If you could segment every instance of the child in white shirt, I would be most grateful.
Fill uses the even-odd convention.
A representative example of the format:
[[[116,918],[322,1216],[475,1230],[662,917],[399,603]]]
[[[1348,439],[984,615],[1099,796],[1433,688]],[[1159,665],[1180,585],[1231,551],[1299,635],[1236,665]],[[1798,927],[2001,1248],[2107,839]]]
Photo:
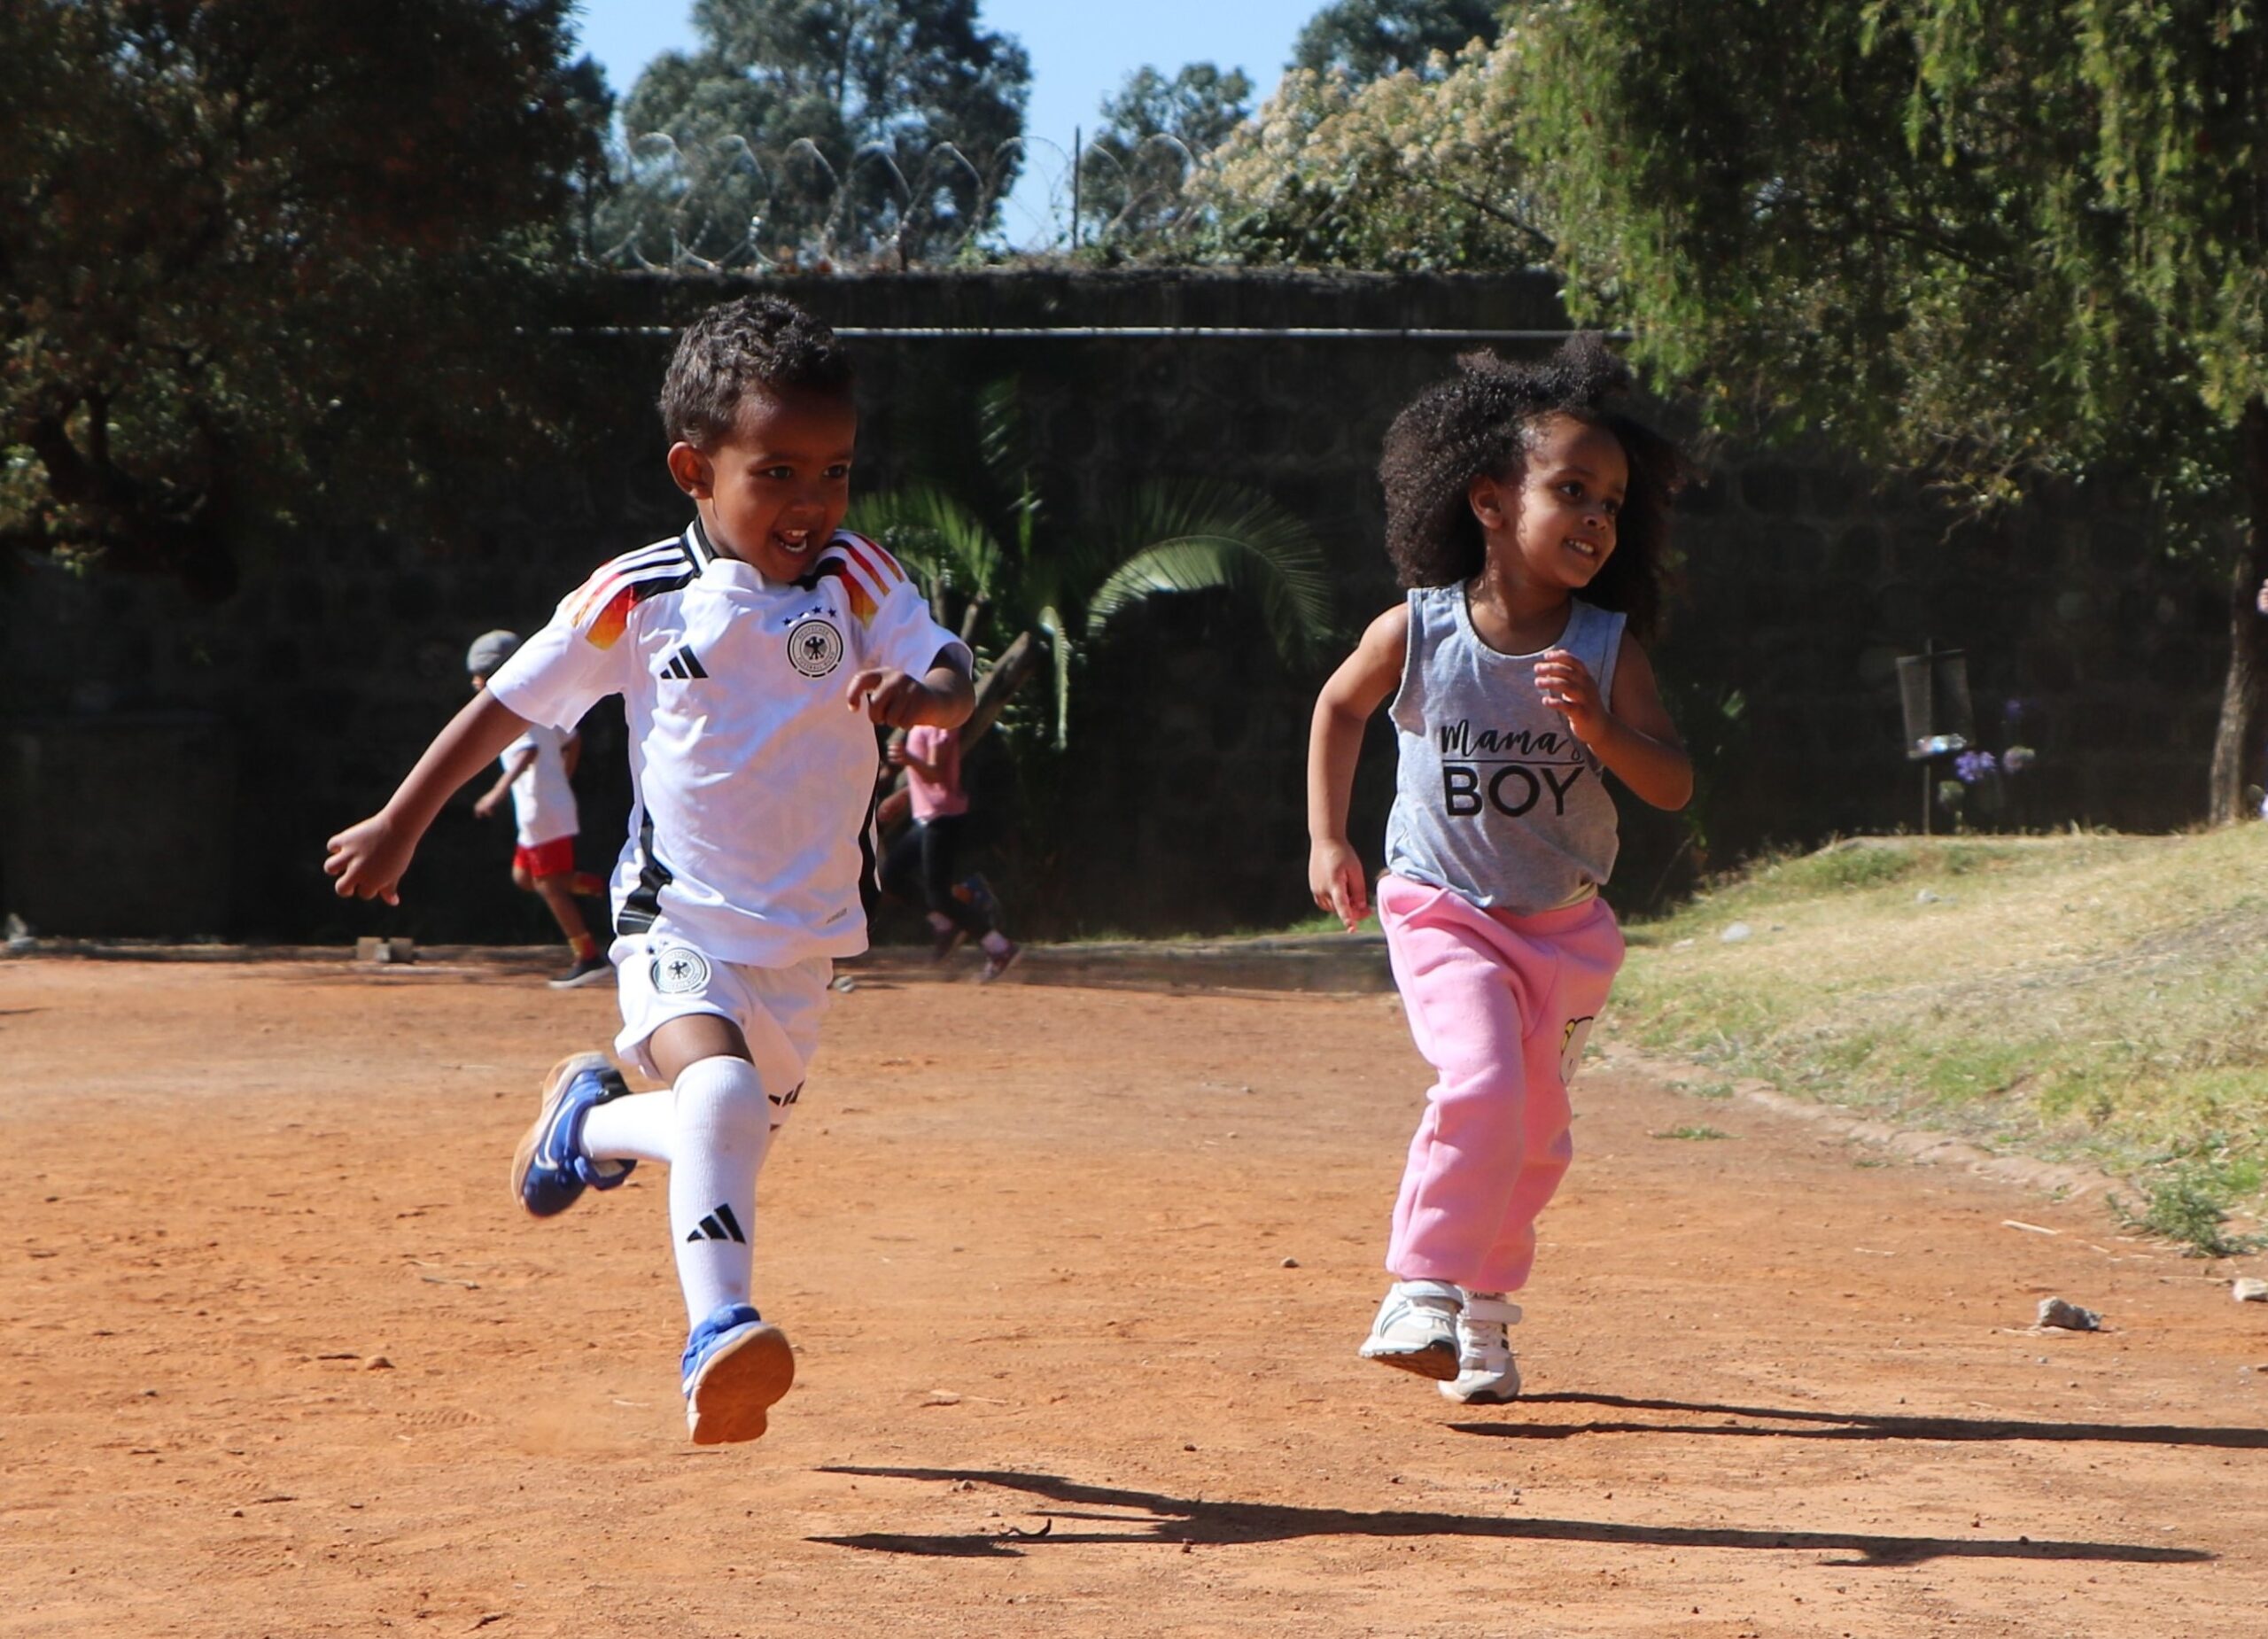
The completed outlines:
[[[611,560],[573,593],[441,733],[383,810],[331,839],[326,866],[341,895],[393,901],[417,842],[444,799],[534,723],[569,726],[607,693],[624,696],[635,801],[612,886],[623,1028],[617,1052],[668,1088],[634,1096],[601,1054],[575,1054],[554,1067],[510,1170],[516,1197],[537,1216],[564,1211],[587,1187],[611,1188],[641,1159],[670,1166],[670,1232],[691,1328],[680,1366],[690,1433],[699,1445],[755,1439],[794,1376],[787,1339],[750,1303],[756,1174],[803,1085],[835,958],[865,949],[859,839],[880,761],[872,725],[958,726],[973,707],[969,650],[933,620],[919,589],[880,548],[843,530],[858,419],[849,362],[833,333],[785,300],[750,296],[709,309],[682,336],[661,392],[670,471],[696,514],[681,536]]]

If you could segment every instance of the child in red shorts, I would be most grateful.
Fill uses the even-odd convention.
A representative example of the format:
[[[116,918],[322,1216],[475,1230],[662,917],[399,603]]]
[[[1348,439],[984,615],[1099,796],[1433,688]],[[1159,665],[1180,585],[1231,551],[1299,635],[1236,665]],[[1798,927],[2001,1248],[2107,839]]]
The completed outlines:
[[[575,988],[611,979],[614,972],[586,926],[573,896],[599,891],[598,878],[575,870],[575,849],[579,816],[571,782],[579,752],[579,736],[543,724],[533,724],[501,754],[499,780],[473,804],[476,816],[489,819],[510,798],[517,831],[511,873],[516,886],[543,899],[570,944],[572,963],[565,972],[548,982],[552,988]],[[493,630],[475,641],[466,660],[476,693],[520,643],[514,633]]]

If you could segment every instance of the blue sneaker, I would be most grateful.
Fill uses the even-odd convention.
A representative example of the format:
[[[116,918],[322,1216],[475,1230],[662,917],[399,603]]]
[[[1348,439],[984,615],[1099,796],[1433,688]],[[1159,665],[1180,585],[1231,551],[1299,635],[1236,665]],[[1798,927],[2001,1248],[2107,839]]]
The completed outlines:
[[[581,1152],[581,1133],[589,1108],[628,1093],[625,1083],[602,1053],[587,1053],[570,1056],[554,1066],[545,1080],[539,1115],[518,1144],[512,1161],[510,1183],[515,1198],[534,1216],[555,1216],[574,1203],[586,1186],[610,1190],[624,1182],[636,1165],[634,1161],[594,1161]]]
[[[781,1329],[765,1321],[752,1306],[740,1304],[719,1307],[692,1329],[682,1358],[682,1387],[691,1440],[699,1446],[753,1441],[767,1431],[767,1408],[785,1395],[794,1379],[794,1356]]]

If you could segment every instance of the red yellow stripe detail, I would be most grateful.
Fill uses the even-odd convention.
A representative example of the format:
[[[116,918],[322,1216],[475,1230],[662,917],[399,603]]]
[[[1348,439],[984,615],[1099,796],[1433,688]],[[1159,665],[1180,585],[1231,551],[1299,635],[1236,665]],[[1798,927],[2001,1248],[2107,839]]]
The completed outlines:
[[[635,584],[623,586],[583,628],[583,635],[594,647],[602,650],[611,648],[625,629],[631,611],[640,599]]]
[[[842,557],[830,556],[819,564],[817,571],[818,576],[836,578],[841,583],[851,613],[861,625],[871,625],[879,607],[877,601],[866,588],[851,565]]]

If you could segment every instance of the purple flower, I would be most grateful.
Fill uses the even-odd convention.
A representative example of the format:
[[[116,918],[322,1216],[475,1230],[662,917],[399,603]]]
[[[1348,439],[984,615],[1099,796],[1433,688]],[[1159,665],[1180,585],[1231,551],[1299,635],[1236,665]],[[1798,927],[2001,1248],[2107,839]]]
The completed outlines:
[[[2030,711],[2029,703],[2020,697],[2011,696],[2005,701],[2003,710],[2003,719],[2006,726],[2012,728],[2024,719]]]
[[[1954,758],[1953,768],[1956,778],[1964,785],[1973,785],[1994,771],[1996,765],[1992,753],[1983,750],[1968,750]]]

